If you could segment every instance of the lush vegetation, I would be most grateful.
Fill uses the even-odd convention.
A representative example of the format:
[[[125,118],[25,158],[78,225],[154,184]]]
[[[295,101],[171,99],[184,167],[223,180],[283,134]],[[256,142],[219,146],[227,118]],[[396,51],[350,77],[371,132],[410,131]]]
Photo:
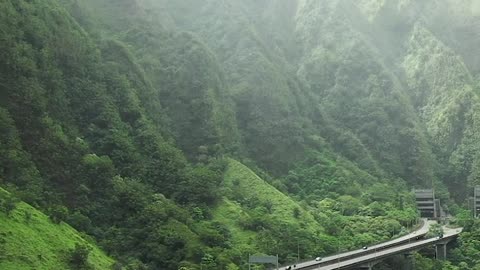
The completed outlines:
[[[473,186],[480,183],[480,139],[477,125],[479,112],[478,83],[478,35],[474,34],[480,8],[475,2],[380,0],[345,1],[289,0],[178,1],[168,0],[7,0],[0,2],[0,185],[13,194],[2,202],[3,220],[36,230],[63,228],[66,238],[73,233],[67,223],[95,240],[116,261],[115,269],[245,269],[248,253],[279,254],[282,262],[324,255],[382,241],[409,231],[417,217],[410,189],[416,187],[434,187],[446,210],[467,227],[451,260],[444,264],[429,260],[428,253],[416,256],[421,269],[469,269],[478,263],[476,237],[478,225],[461,209]],[[34,238],[24,253],[11,255],[12,238],[7,244],[7,263],[50,267],[56,264],[103,268],[112,262],[89,244],[58,237],[57,242]],[[53,224],[24,204],[13,204],[13,198],[27,202],[48,215]],[[394,269],[395,259],[378,267]],[[0,234],[10,238],[5,225]],[[38,217],[42,224],[28,223]]]
[[[110,269],[114,262],[111,258],[108,257],[92,242],[85,241],[90,238],[81,234],[71,227],[63,222],[55,222],[50,218],[29,205],[20,201],[16,198],[0,188],[0,268],[5,270],[36,269]],[[82,256],[77,256],[79,249],[83,250]]]

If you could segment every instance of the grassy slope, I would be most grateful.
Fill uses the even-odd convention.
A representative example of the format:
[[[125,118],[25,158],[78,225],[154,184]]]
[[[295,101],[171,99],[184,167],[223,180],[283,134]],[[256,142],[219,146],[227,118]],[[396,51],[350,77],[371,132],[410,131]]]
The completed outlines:
[[[262,179],[246,166],[237,161],[230,159],[227,171],[226,171],[223,184],[225,189],[230,190],[236,193],[236,197],[249,198],[255,198],[261,205],[269,201],[272,205],[272,210],[270,217],[274,220],[283,223],[293,224],[298,223],[304,228],[313,234],[317,231],[322,229],[320,225],[316,222],[311,214],[303,209],[300,205]],[[234,200],[231,196],[227,195],[219,205],[214,209],[213,213],[214,219],[228,226],[232,232],[233,244],[237,246],[250,246],[256,235],[255,232],[243,230],[237,222],[242,215],[249,215],[250,210]],[[298,219],[293,216],[293,212],[296,207],[301,211]]]
[[[248,215],[242,208],[239,204],[228,199],[224,198],[222,202],[213,212],[214,220],[219,222],[227,226],[230,230],[232,237],[232,245],[236,247],[240,250],[248,250],[253,248],[253,243],[256,233],[252,231],[247,231],[242,229],[239,225],[237,221],[239,216]]]
[[[85,241],[76,230],[64,223],[58,224],[53,224],[47,216],[26,203],[21,202],[17,204],[16,209],[8,217],[4,212],[0,212],[0,269],[5,270],[38,269],[70,269],[67,257],[68,250],[73,248],[77,242],[86,243],[92,248],[89,257],[89,261],[94,269],[109,269],[114,261],[106,255],[97,247]],[[0,198],[4,198],[8,196],[7,192],[0,188]],[[30,221],[26,222],[26,213],[30,213],[31,217]]]

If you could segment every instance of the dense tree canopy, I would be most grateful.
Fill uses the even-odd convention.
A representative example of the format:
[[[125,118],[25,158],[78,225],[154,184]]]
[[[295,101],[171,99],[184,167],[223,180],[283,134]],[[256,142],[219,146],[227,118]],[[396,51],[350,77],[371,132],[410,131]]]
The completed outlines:
[[[248,253],[279,254],[281,262],[294,261],[299,252],[304,259],[367,245],[406,233],[418,216],[410,189],[434,187],[445,206],[467,227],[451,263],[436,263],[418,254],[418,263],[425,269],[464,269],[478,264],[475,237],[478,225],[461,209],[473,186],[479,184],[480,142],[477,120],[480,111],[476,25],[480,8],[474,1],[406,1],[229,0],[180,1],[166,0],[7,0],[0,2],[0,185],[51,216],[55,223],[67,222],[90,236],[117,260],[117,269],[244,269]],[[71,265],[87,267],[88,248],[79,245],[69,251]]]

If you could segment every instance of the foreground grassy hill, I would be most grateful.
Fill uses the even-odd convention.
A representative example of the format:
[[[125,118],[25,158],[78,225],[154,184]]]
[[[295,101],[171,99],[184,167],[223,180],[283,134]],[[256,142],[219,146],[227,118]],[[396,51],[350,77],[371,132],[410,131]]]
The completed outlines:
[[[0,211],[0,269],[5,270],[39,269],[79,269],[78,266],[71,265],[72,253],[76,244],[84,244],[90,251],[88,257],[88,266],[84,269],[110,269],[114,261],[102,252],[99,248],[83,239],[81,235],[74,229],[65,223],[56,224],[51,221],[49,217],[24,202],[18,202],[13,210],[8,214],[4,211]],[[0,202],[6,202],[12,196],[4,190],[0,188]]]

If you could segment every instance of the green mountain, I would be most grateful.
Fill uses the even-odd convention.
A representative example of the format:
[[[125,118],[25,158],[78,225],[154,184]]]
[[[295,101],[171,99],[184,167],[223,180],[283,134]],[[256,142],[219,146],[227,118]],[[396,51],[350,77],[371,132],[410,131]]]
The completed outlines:
[[[71,227],[62,222],[56,224],[50,218],[29,205],[25,203],[16,201],[12,196],[4,190],[0,188],[0,201],[2,204],[2,211],[0,214],[0,268],[5,270],[36,269],[110,269],[115,262],[102,252],[97,246],[86,241],[84,236]]]
[[[479,60],[477,56],[479,6],[476,1],[342,0],[231,0],[180,0],[7,0],[0,2],[0,185],[31,205],[52,216],[62,213],[63,220],[92,238],[117,261],[118,269],[244,269],[249,253],[279,254],[282,263],[338,252],[381,241],[406,232],[417,216],[410,189],[434,187],[446,210],[471,226],[453,264],[475,266],[478,254],[467,257],[458,254],[469,249],[475,230],[472,221],[465,221],[465,203],[472,187],[480,182],[479,136],[477,130]],[[57,257],[67,257],[72,241],[51,244]],[[32,266],[41,264],[35,250],[40,244],[34,244],[23,255]]]

